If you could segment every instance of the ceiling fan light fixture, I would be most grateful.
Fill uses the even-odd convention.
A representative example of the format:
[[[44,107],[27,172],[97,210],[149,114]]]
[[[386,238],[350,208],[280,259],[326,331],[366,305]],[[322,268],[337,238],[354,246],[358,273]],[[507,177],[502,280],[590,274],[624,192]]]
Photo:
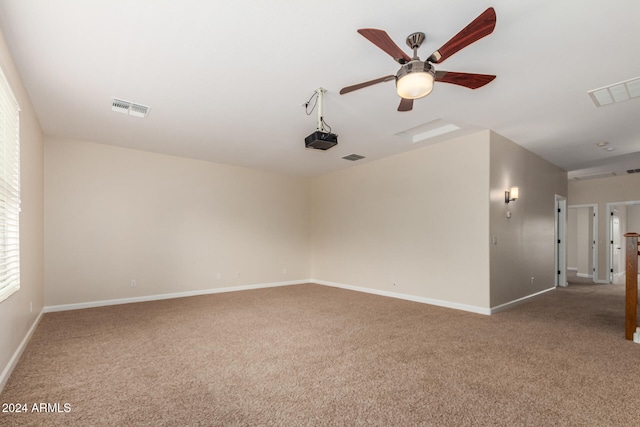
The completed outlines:
[[[435,78],[435,71],[429,63],[417,60],[413,60],[408,63],[403,65],[397,75],[396,83],[397,93],[401,98],[408,99],[418,99],[428,95],[432,91]]]

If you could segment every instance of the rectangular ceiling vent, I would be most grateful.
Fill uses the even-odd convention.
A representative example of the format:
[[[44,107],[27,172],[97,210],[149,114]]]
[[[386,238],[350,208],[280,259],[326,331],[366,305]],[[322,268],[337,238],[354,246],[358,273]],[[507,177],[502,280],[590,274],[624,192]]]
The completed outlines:
[[[636,173],[640,173],[640,168],[636,169],[631,169],[627,170],[628,175],[629,174]]]
[[[343,157],[341,158],[347,160],[352,161],[356,161],[364,158],[366,157],[359,155],[355,154],[351,154]]]
[[[621,82],[597,89],[592,90],[587,92],[596,106],[596,107],[600,107],[611,104],[628,100],[634,98],[640,97],[640,77]]]
[[[461,127],[458,126],[440,119],[437,119],[423,124],[401,132],[395,134],[398,136],[404,138],[412,143],[416,143],[420,142],[443,135],[461,130]]]
[[[603,178],[616,176],[616,172],[603,172],[605,173],[600,173],[590,174],[572,177],[574,178],[572,179],[578,181],[585,180]]]
[[[136,117],[145,118],[149,115],[150,107],[115,98],[112,98],[112,110],[121,113],[130,115]]]

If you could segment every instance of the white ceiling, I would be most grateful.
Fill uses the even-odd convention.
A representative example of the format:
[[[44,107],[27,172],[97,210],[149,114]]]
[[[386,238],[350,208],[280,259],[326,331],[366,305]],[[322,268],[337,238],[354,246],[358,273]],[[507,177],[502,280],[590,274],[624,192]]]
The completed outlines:
[[[300,175],[313,176],[418,148],[443,139],[413,143],[395,134],[438,119],[461,127],[463,132],[489,128],[569,171],[613,169],[619,160],[633,159],[640,166],[640,98],[596,109],[586,91],[640,76],[640,2],[636,0],[594,1],[575,0],[495,1],[441,0],[403,3],[377,0],[248,0],[237,2],[194,0],[0,0],[0,25],[46,135],[71,138]],[[410,53],[403,40],[414,31],[426,32],[427,39],[418,52],[423,60],[491,5],[498,15],[495,31],[435,67],[439,70],[496,74],[496,80],[477,91],[440,82],[429,97],[415,101],[413,112],[396,112],[399,100],[392,81],[339,96],[340,88],[397,72],[398,64],[355,31],[359,28],[383,28],[401,48]],[[339,145],[327,151],[305,149],[303,139],[316,128],[316,111],[307,116],[303,105],[319,86],[328,89],[324,99],[324,118],[339,137]],[[111,111],[111,99],[115,97],[152,107],[148,119],[139,119]],[[353,152],[367,157],[354,163],[340,158]],[[605,151],[594,144],[606,140],[615,151]]]

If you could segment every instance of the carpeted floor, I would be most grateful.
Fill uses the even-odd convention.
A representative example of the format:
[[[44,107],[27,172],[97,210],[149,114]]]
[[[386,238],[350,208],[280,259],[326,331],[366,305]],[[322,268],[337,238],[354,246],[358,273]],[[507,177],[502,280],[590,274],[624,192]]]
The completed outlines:
[[[631,426],[640,424],[640,346],[624,339],[624,285],[574,285],[552,291],[508,311],[487,316],[318,285],[309,284],[45,314],[0,398],[0,404],[25,403],[27,413],[0,413],[1,426],[418,426]],[[33,411],[33,404],[48,403],[53,413]]]

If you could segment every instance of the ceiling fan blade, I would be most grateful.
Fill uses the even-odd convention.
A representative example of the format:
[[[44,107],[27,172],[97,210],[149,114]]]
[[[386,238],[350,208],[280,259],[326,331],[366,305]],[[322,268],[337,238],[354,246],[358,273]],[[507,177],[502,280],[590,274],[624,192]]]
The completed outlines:
[[[494,8],[490,7],[480,15],[429,57],[428,61],[435,63],[441,63],[455,53],[478,40],[492,33],[496,24],[496,14]]]
[[[407,111],[411,111],[413,107],[413,99],[411,99],[401,98],[400,105],[399,103],[398,111],[404,112]]]
[[[441,71],[436,71],[435,80],[439,82],[454,84],[466,87],[472,89],[476,89],[485,85],[492,81],[497,77],[494,75],[479,74]]]
[[[339,93],[342,95],[356,90],[370,86],[376,84],[393,80],[397,77],[394,75],[388,75],[383,77],[365,82],[350,86],[342,88]]]
[[[395,43],[385,31],[377,29],[372,29],[369,28],[365,29],[359,29],[356,31],[392,57],[395,60],[401,64],[408,62],[412,59]]]

